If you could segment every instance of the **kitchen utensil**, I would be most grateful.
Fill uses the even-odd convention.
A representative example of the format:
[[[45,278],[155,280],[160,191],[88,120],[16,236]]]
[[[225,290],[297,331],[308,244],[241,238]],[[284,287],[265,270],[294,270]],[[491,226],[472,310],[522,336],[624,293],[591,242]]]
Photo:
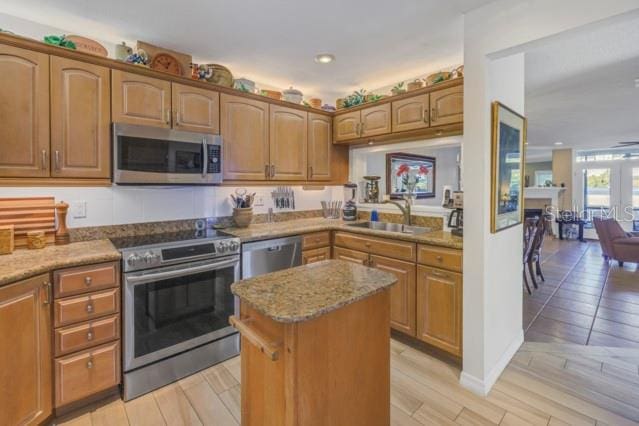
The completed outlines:
[[[379,203],[379,184],[380,176],[363,176],[366,181],[366,189],[364,197],[364,202],[369,203]]]
[[[27,234],[27,249],[43,249],[46,245],[46,239],[44,231],[28,231]]]
[[[13,252],[14,248],[14,225],[5,225],[0,227],[0,254],[9,254]]]
[[[50,244],[54,244],[55,224],[55,202],[54,197],[21,197],[19,198],[0,198],[0,226],[9,225],[14,225],[14,248],[27,247],[27,231],[44,231],[46,243]]]
[[[244,78],[234,79],[234,88],[241,91],[251,93],[255,93],[255,82],[251,80]]]
[[[62,201],[55,205],[56,213],[57,225],[57,229],[55,235],[55,245],[65,245],[70,243],[70,235],[68,229],[66,225],[66,220],[69,206],[70,205]]]
[[[247,207],[243,208],[233,208],[233,219],[236,226],[241,228],[248,227],[252,221],[253,217],[253,211],[252,207]]]

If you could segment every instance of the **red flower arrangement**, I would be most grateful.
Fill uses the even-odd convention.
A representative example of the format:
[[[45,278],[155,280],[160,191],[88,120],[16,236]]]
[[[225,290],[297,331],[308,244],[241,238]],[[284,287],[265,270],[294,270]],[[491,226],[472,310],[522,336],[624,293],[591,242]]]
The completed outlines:
[[[398,177],[404,174],[408,174],[410,170],[410,167],[406,164],[404,163],[399,166],[397,170],[396,174]],[[427,175],[429,172],[429,168],[423,164],[419,166],[419,172],[418,170],[419,175]]]

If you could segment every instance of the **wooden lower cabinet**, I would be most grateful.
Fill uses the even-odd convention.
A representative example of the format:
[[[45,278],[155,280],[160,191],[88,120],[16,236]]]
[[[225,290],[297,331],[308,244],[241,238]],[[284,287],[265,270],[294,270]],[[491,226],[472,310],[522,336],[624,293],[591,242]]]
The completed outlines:
[[[462,277],[460,273],[452,272],[441,269],[418,265],[417,269],[416,294],[417,319],[417,338],[425,342],[457,356],[461,356],[462,350]]]
[[[118,340],[105,345],[93,348],[64,357],[55,359],[55,371],[56,393],[55,404],[57,408],[90,396],[113,387],[120,383],[120,372],[121,368],[120,355],[120,344]]]
[[[330,259],[331,257],[331,252],[330,247],[323,247],[319,248],[305,250],[302,251],[302,264],[308,264]]]
[[[380,256],[372,255],[369,266],[391,273],[398,279],[397,283],[391,287],[390,294],[391,309],[390,307],[391,327],[410,336],[415,336],[416,330],[416,304],[415,300],[416,290],[416,265],[412,263],[401,261]]]
[[[51,285],[49,273],[4,286],[0,288],[0,351],[1,380],[0,393],[0,423],[8,425],[41,424],[52,414],[51,313]]]

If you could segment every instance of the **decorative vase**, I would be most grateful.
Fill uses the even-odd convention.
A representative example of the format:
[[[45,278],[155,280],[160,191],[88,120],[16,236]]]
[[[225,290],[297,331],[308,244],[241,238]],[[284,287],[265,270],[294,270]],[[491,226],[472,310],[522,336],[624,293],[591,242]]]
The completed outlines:
[[[248,227],[251,223],[253,218],[253,210],[252,206],[247,208],[233,208],[233,219],[236,226],[242,228]]]

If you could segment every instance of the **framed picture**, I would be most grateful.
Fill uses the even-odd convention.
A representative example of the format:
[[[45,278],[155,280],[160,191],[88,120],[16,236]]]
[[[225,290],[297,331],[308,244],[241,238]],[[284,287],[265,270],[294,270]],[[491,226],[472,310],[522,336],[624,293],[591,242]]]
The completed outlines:
[[[492,104],[491,187],[491,232],[495,233],[519,224],[523,222],[523,179],[524,149],[526,138],[526,131],[527,123],[526,118],[495,100]]]
[[[386,193],[393,199],[399,199],[410,193],[417,199],[435,197],[436,160],[434,157],[403,153],[388,153],[386,156]]]

